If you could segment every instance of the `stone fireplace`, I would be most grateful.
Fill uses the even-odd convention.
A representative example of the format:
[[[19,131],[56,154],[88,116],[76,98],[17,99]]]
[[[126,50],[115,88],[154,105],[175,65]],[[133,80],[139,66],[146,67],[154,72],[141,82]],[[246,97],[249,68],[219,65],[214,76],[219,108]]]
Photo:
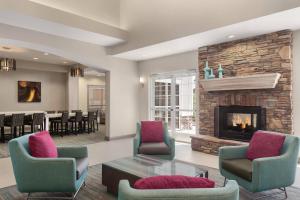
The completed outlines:
[[[234,105],[230,106],[219,106],[215,107],[214,118],[214,136],[220,138],[226,139],[230,139],[244,141],[249,141],[252,137],[253,133],[257,130],[261,130],[265,129],[266,117],[265,113],[265,109],[259,106],[241,106]]]
[[[220,146],[236,144],[240,143],[225,141],[218,138],[222,138],[248,141],[251,137],[252,132],[256,129],[262,129],[286,133],[293,133],[292,120],[292,105],[291,101],[292,89],[291,79],[292,73],[292,31],[285,30],[251,38],[228,42],[199,48],[198,52],[199,70],[199,131],[198,140],[192,138],[192,149],[217,154],[217,150]],[[224,78],[257,75],[261,75],[273,73],[277,73],[281,75],[275,88],[267,89],[232,90],[208,91],[205,90],[201,83],[204,78],[204,65],[207,60],[210,67],[212,67],[215,75],[217,74],[218,64],[222,64],[224,71]],[[245,115],[244,111],[232,112],[224,118],[220,118],[221,110],[232,106],[249,107],[260,110],[253,116]],[[219,118],[215,119],[215,112],[219,112]],[[246,135],[240,136],[245,130],[249,130]],[[216,127],[216,123],[223,123],[223,126]],[[233,137],[232,133],[241,132]],[[256,127],[252,127],[256,118]],[[227,127],[224,131],[224,122]],[[233,123],[228,125],[228,120]],[[262,115],[263,119],[257,115]],[[233,114],[238,112],[239,115]]]

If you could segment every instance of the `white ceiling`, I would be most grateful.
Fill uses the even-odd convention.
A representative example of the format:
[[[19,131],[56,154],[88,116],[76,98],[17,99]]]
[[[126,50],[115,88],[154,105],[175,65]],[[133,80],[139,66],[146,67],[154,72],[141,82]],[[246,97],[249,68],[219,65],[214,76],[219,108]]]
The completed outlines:
[[[74,62],[58,56],[51,54],[47,55],[43,54],[48,52],[41,52],[24,48],[16,47],[15,46],[3,45],[0,44],[0,57],[3,58],[13,58],[19,60],[25,60],[35,62],[39,62],[52,64],[61,65],[70,65],[74,64]],[[34,59],[34,58],[38,58],[39,59]]]
[[[300,29],[300,7],[281,12],[254,19],[215,29],[181,38],[176,39],[137,49],[130,51],[124,52],[114,55],[116,57],[132,60],[138,61],[151,59],[164,56],[195,50],[201,47],[209,45],[216,44],[233,40],[241,39],[259,35],[277,31],[287,29],[296,30]],[[228,38],[228,36],[232,34],[236,36],[233,38]]]
[[[119,27],[120,23],[120,0],[28,0],[37,3],[54,8],[67,12],[80,16],[97,21],[103,23],[117,27]]]
[[[23,28],[66,38],[99,45],[106,46],[116,45],[125,41],[127,37],[127,32],[119,28],[86,18],[86,17],[78,15],[51,7],[29,1],[10,0],[1,2],[0,13],[0,23]]]

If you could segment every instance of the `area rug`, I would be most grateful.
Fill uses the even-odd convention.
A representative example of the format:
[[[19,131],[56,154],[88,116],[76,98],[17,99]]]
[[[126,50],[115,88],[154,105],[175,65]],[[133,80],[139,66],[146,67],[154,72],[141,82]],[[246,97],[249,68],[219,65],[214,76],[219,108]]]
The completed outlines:
[[[86,133],[75,135],[74,134],[66,135],[63,137],[56,135],[53,136],[53,138],[57,146],[70,146],[87,145],[102,142],[106,141],[105,140],[105,136],[104,131],[101,130],[99,133],[99,131],[94,133],[88,134]],[[9,157],[8,142],[4,143],[0,143],[0,159]]]
[[[89,167],[89,174],[86,183],[87,183],[86,187],[83,187],[80,191],[76,199],[79,200],[115,200],[116,198],[106,192],[106,187],[101,184],[102,177],[101,170],[101,164]],[[11,186],[6,188],[0,189],[0,200],[22,200],[26,199],[26,194],[22,194],[18,192],[16,186]],[[279,192],[276,190],[262,193],[252,194],[242,189],[240,191],[240,200],[247,200],[260,198],[266,200],[275,200],[284,199],[284,195],[280,194],[276,196],[261,198],[264,196],[269,194]],[[220,174],[218,170],[204,166],[202,167],[208,169],[209,173],[209,178],[214,180],[219,187],[223,185],[224,178]],[[287,187],[288,195],[289,195],[288,200],[296,200],[300,199],[300,189],[293,187]],[[63,196],[67,196],[67,194],[45,194],[48,196],[56,196],[58,195]]]

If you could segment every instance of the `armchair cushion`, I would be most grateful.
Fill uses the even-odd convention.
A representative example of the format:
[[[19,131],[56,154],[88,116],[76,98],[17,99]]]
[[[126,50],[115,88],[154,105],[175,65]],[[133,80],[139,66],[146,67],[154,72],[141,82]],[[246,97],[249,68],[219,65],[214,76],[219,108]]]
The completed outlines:
[[[166,155],[170,154],[170,149],[167,144],[166,144],[163,142],[157,142],[153,143],[142,143],[139,148],[139,152],[140,154],[153,155]]]
[[[163,142],[164,140],[164,132],[163,125],[162,121],[142,121],[141,124],[141,135],[142,143],[151,142]]]
[[[285,136],[282,134],[275,134],[270,132],[262,131],[259,131],[255,132],[250,142],[249,147],[247,151],[247,155],[246,155],[248,159],[253,160],[259,158],[268,157],[279,156],[280,154],[281,149],[285,140]]]
[[[46,158],[57,158],[58,156],[57,148],[53,140],[48,131],[44,131],[34,134],[32,134],[29,138],[29,145],[30,153],[33,157]]]
[[[222,160],[222,162],[221,164],[223,169],[224,169],[233,174],[246,180],[251,182],[252,180],[252,161],[247,159],[230,159],[226,160]]]
[[[77,158],[75,159],[76,163],[76,178],[77,180],[81,177],[82,173],[83,175],[84,173],[88,167],[88,158],[86,157],[84,158]]]
[[[167,189],[186,188],[212,188],[215,186],[215,182],[210,180],[206,178],[194,177],[183,176],[179,175],[174,175],[176,176],[156,176],[140,179],[139,180],[135,182],[134,187],[136,189]]]

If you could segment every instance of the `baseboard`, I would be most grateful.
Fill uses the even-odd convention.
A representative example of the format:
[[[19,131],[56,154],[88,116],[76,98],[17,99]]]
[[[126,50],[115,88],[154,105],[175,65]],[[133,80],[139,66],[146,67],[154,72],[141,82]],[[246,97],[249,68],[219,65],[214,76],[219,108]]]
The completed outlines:
[[[131,138],[135,137],[136,134],[135,133],[133,134],[124,135],[120,136],[112,137],[105,136],[105,140],[107,141],[116,140],[122,139]]]

